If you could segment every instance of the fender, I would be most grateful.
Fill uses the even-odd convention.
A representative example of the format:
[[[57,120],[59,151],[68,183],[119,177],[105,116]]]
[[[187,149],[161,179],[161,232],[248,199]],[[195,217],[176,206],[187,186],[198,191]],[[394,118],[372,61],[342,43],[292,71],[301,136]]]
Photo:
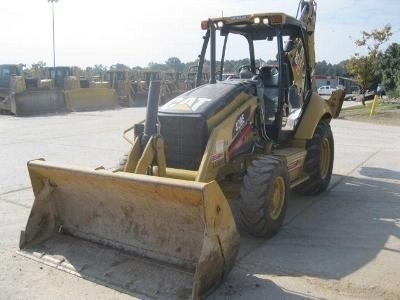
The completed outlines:
[[[294,137],[295,139],[306,140],[311,139],[314,133],[316,127],[321,119],[328,119],[329,121],[333,118],[332,110],[329,104],[330,100],[326,100],[320,97],[317,93],[313,92],[311,96],[303,115]]]

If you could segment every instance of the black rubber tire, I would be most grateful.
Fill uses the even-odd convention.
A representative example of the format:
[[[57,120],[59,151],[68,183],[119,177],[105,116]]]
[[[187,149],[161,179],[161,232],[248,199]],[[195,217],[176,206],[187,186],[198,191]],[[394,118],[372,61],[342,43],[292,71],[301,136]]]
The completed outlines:
[[[293,190],[302,195],[316,195],[326,190],[331,179],[334,159],[334,141],[330,125],[327,120],[321,120],[317,126],[312,139],[308,141],[306,147],[307,153],[304,165],[304,170],[310,177],[308,180],[295,187]]]
[[[245,176],[243,180],[243,185],[241,190],[240,209],[241,225],[244,230],[254,236],[259,237],[269,238],[276,234],[282,225],[287,209],[287,202],[289,194],[289,177],[287,169],[282,160],[276,157],[270,156],[263,156],[252,161],[248,168]],[[277,204],[275,199],[280,198]]]

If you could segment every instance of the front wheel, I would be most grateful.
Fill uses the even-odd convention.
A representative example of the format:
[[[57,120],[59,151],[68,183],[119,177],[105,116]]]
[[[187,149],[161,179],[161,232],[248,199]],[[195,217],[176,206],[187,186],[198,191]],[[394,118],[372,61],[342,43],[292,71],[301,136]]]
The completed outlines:
[[[293,189],[300,194],[307,195],[315,195],[326,190],[329,184],[332,174],[334,155],[334,142],[330,124],[325,120],[321,120],[316,128],[312,139],[308,141],[306,147],[307,153],[304,165],[304,171],[309,175],[309,179]]]
[[[283,222],[286,213],[289,190],[289,178],[287,169],[283,161],[276,157],[270,156],[265,156],[254,160],[248,168],[243,181],[243,186],[241,190],[240,208],[241,216],[241,222],[245,230],[254,236],[270,238],[277,233]]]

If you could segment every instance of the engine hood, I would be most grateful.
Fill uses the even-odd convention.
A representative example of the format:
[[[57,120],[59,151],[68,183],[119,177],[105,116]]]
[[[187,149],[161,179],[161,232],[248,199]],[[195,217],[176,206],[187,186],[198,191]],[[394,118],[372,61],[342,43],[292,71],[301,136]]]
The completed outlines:
[[[201,115],[207,118],[223,108],[230,103],[242,92],[254,95],[256,94],[255,83],[254,81],[233,80],[231,81],[224,81],[213,84],[207,84],[189,91],[171,100],[158,109],[160,114]]]

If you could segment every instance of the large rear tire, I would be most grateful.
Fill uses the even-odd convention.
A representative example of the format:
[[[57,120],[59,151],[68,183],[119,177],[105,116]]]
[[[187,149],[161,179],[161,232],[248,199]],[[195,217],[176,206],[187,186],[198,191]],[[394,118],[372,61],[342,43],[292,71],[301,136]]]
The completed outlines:
[[[276,234],[282,225],[286,213],[289,190],[289,178],[287,169],[283,161],[276,157],[270,156],[265,156],[254,160],[248,168],[243,181],[243,185],[241,191],[240,207],[241,217],[241,223],[246,231],[252,235],[258,237],[264,237],[269,238]]]
[[[293,189],[300,194],[307,195],[316,195],[326,190],[329,184],[332,174],[334,155],[334,141],[330,125],[326,120],[321,120],[317,126],[312,139],[308,141],[306,147],[307,153],[304,165],[304,171],[309,175],[309,179],[298,186]]]

